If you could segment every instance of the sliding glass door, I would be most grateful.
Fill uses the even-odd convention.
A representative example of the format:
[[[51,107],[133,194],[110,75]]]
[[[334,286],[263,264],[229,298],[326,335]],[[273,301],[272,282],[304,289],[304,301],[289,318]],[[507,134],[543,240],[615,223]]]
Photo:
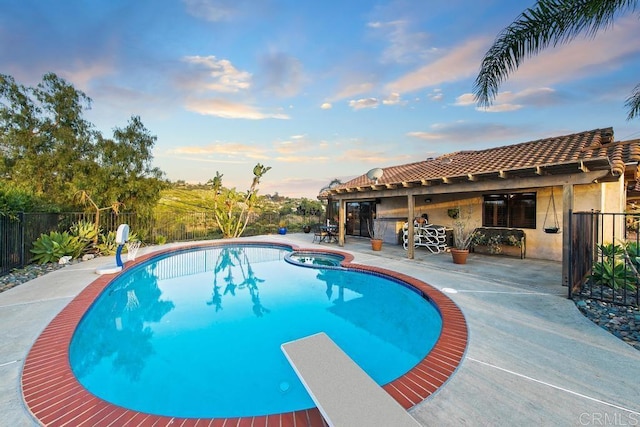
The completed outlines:
[[[368,229],[375,216],[375,207],[376,209],[375,201],[363,201],[359,202],[346,202],[346,234],[348,235],[368,237],[370,236]]]

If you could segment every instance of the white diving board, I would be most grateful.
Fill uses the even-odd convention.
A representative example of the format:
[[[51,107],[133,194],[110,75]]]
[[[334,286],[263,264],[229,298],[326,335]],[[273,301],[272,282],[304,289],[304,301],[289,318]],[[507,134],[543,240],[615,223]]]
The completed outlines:
[[[327,423],[333,427],[375,427],[399,427],[408,426],[415,427],[420,425],[411,415],[365,372],[324,333],[319,333],[301,339],[282,344],[282,350]]]

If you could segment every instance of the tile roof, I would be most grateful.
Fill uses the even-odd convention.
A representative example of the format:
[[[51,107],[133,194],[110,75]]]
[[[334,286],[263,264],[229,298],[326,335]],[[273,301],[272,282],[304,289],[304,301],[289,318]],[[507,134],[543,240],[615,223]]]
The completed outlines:
[[[335,194],[358,189],[382,189],[411,184],[419,184],[466,181],[484,178],[524,177],[545,174],[565,174],[591,170],[609,170],[614,177],[624,173],[626,163],[640,161],[640,140],[613,142],[613,129],[609,127],[511,145],[481,150],[455,152],[417,162],[382,168],[383,174],[376,184],[364,174],[345,183],[332,187],[330,191]]]

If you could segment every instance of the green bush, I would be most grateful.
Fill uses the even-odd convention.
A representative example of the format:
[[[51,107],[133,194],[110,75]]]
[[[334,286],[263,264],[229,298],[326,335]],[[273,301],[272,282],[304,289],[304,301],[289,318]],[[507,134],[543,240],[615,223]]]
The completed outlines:
[[[99,236],[98,243],[96,247],[100,255],[115,255],[117,247],[116,240],[116,233],[113,231],[111,231],[106,234],[100,234]]]
[[[43,234],[34,242],[31,251],[34,254],[33,261],[42,264],[59,261],[63,256],[70,256],[76,259],[82,252],[84,245],[75,237],[66,232],[61,233],[53,231],[48,234]]]
[[[90,253],[95,251],[95,242],[100,230],[96,229],[95,224],[90,221],[82,220],[73,224],[70,228],[70,235],[71,235],[77,238],[79,243],[83,244],[82,253]]]
[[[631,291],[635,291],[637,278],[632,268],[625,260],[625,251],[630,250],[620,245],[608,244],[598,246],[601,261],[594,263],[591,277],[595,284],[606,286],[615,289],[625,288]],[[637,257],[633,255],[629,257],[629,262],[633,262]],[[632,251],[635,250],[637,255],[637,248],[631,248]]]
[[[100,234],[98,240],[98,244],[95,246],[99,254],[104,256],[113,255],[116,253],[118,245],[116,241],[116,231],[111,231],[106,234]],[[140,241],[136,233],[131,233],[128,237],[128,241],[131,242]],[[126,245],[125,250],[126,252]]]

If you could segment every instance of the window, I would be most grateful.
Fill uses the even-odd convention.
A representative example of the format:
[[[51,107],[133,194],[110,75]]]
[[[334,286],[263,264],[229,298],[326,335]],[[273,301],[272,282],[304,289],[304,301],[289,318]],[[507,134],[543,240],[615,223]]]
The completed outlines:
[[[489,227],[531,228],[536,229],[536,193],[513,193],[511,194],[492,194],[484,196],[483,211],[483,227]]]

